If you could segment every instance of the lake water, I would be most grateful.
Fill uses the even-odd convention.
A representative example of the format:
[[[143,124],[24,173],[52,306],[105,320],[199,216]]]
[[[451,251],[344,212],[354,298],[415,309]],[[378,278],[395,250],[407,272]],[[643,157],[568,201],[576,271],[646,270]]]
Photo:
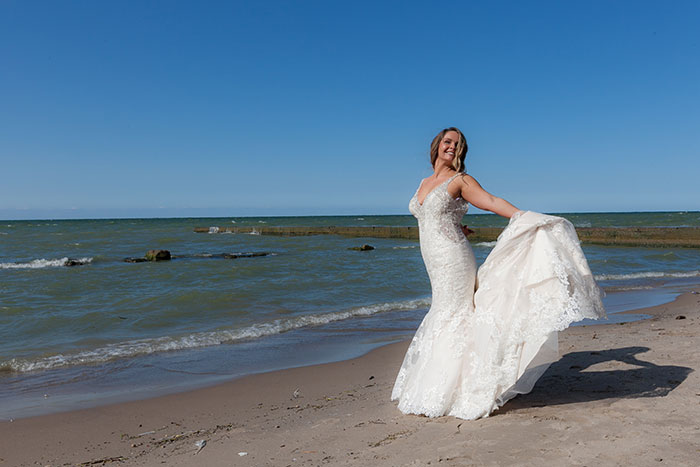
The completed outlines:
[[[21,417],[189,389],[251,373],[344,359],[360,355],[377,346],[410,337],[430,305],[430,287],[416,240],[353,238],[328,235],[301,237],[193,233],[194,227],[223,226],[416,225],[412,216],[325,216],[315,217],[0,221],[0,418]],[[611,321],[641,318],[614,313],[672,300],[681,290],[700,281],[700,249],[583,246],[591,268],[607,295],[605,302]],[[565,214],[576,226],[700,226],[700,212],[679,213]],[[168,249],[177,257],[167,263],[125,263],[123,258],[141,256],[151,248]],[[464,222],[473,227],[504,226],[506,221],[493,215],[467,215]],[[479,264],[483,261],[494,244],[488,243],[472,244]],[[218,254],[268,252],[267,256],[225,259]],[[347,249],[367,242],[376,248],[364,253]],[[70,267],[64,266],[69,258],[86,264]]]

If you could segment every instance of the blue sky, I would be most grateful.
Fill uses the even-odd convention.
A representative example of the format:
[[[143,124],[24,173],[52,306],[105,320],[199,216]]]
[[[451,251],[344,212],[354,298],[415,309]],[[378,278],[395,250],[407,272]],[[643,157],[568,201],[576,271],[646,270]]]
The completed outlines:
[[[443,126],[459,126],[468,138],[467,170],[487,189],[522,208],[545,212],[671,210],[700,210],[700,2],[589,1],[571,2],[376,2],[352,1],[180,2],[4,1],[0,5],[0,219],[408,213],[407,204],[421,178],[432,173],[426,153],[431,139]]]

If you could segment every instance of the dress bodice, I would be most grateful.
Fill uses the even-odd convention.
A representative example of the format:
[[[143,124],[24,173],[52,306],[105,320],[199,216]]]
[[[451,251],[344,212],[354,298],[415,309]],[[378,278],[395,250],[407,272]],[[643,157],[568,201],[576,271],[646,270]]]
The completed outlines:
[[[460,197],[455,199],[449,193],[447,188],[450,182],[460,174],[456,174],[430,191],[421,204],[418,199],[418,190],[409,203],[409,209],[418,220],[420,249],[430,279],[433,303],[443,304],[439,308],[445,311],[445,319],[466,302],[472,302],[476,269],[474,256],[468,241],[461,228],[461,221],[468,208],[467,202]],[[461,278],[458,282],[453,281],[455,277]]]
[[[418,199],[418,189],[409,202],[409,210],[418,219],[422,249],[424,245],[424,239],[437,237],[438,241],[446,239],[452,242],[465,242],[466,238],[461,229],[461,221],[468,209],[468,203],[460,197],[452,198],[447,189],[450,182],[461,174],[458,173],[436,187],[427,194],[421,205]]]

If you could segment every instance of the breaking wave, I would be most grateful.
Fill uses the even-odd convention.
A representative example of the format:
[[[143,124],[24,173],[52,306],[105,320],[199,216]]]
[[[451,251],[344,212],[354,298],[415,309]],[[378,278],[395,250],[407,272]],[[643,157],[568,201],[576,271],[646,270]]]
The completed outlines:
[[[635,279],[658,278],[679,278],[700,277],[700,271],[696,270],[697,271],[675,272],[644,272],[625,274],[608,274],[594,275],[595,279],[599,281],[606,280],[628,280]]]
[[[479,242],[475,244],[475,246],[484,247],[494,247],[497,243],[497,241],[493,241],[489,242]]]
[[[381,312],[414,310],[430,306],[429,298],[378,304],[358,307],[343,311],[293,317],[259,323],[241,328],[197,333],[175,337],[170,336],[126,341],[107,345],[93,350],[86,350],[74,353],[57,354],[33,359],[15,358],[0,362],[0,372],[28,372],[76,365],[95,364],[117,359],[162,352],[205,347],[231,343],[238,341],[259,338],[278,334],[297,329],[313,326],[317,326],[358,317],[370,316]]]
[[[651,286],[621,286],[617,287],[613,286],[614,287],[605,287],[604,290],[606,292],[618,292],[631,291],[648,290],[652,290],[655,288]]]
[[[74,261],[83,264],[92,263],[93,257],[73,258],[64,257],[57,259],[37,259],[27,262],[5,263],[0,263],[0,269],[37,269],[66,266],[69,261]]]

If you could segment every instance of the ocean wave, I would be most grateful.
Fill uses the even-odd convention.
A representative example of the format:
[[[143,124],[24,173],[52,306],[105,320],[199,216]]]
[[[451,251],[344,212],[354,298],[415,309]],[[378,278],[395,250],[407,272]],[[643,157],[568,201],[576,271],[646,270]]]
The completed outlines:
[[[648,290],[652,290],[655,288],[651,286],[614,286],[612,287],[604,287],[604,291],[607,292],[618,292],[629,291]]]
[[[6,263],[0,263],[0,269],[38,269],[52,267],[59,267],[66,266],[69,261],[75,261],[84,264],[90,263],[93,261],[93,257],[73,258],[63,257],[58,259],[36,259],[28,262]]]
[[[126,341],[108,345],[96,349],[67,354],[60,354],[32,359],[15,358],[0,362],[0,372],[17,372],[22,373],[76,365],[97,364],[112,360],[156,353],[213,346],[274,335],[306,327],[317,326],[358,317],[370,316],[379,313],[393,311],[406,311],[429,307],[430,298],[412,300],[377,304],[353,308],[343,311],[306,315],[260,323],[241,328],[197,333],[176,337],[164,337]]]
[[[418,245],[411,245],[407,246],[395,246],[391,248],[393,249],[412,249],[417,248],[420,246]]]
[[[624,274],[608,274],[594,275],[595,279],[599,281],[608,280],[629,280],[634,279],[657,278],[679,278],[700,277],[700,271],[696,270],[697,271],[675,272],[644,272]]]
[[[475,244],[475,246],[486,247],[494,247],[497,243],[497,241],[493,241],[489,242],[479,242]]]

